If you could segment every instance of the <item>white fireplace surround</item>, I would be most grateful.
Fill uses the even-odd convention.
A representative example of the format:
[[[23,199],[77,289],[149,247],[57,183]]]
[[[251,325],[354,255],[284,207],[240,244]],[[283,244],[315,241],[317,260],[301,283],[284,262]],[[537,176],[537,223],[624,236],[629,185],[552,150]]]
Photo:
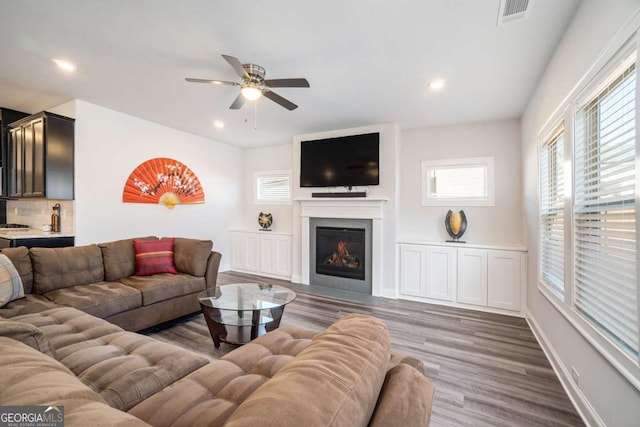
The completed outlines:
[[[379,297],[382,293],[381,284],[382,276],[383,208],[388,199],[360,198],[352,198],[336,199],[318,198],[316,199],[298,199],[301,206],[301,267],[302,283],[308,285],[310,281],[310,218],[368,219],[372,220],[372,257],[371,262],[372,272],[372,294]]]

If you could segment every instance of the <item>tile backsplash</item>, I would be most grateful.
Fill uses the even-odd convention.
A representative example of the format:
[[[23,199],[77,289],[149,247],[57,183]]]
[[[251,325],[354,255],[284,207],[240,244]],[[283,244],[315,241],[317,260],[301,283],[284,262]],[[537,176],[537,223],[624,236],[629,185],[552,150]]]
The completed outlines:
[[[41,229],[44,224],[51,224],[51,215],[53,212],[52,208],[56,203],[60,203],[60,217],[61,231],[65,233],[74,233],[74,215],[75,205],[73,200],[51,200],[47,199],[27,200],[7,200],[7,222],[27,225],[35,229]]]

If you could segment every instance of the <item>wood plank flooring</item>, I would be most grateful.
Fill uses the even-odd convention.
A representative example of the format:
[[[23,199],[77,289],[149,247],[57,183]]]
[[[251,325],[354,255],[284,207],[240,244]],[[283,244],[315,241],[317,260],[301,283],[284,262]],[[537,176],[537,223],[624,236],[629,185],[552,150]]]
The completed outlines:
[[[347,313],[365,313],[384,320],[389,328],[393,350],[418,358],[424,362],[426,375],[436,386],[431,426],[584,426],[524,319],[408,301],[379,298],[377,304],[369,305],[300,291],[300,286],[287,282],[230,272],[219,274],[219,284],[261,280],[294,288],[298,296],[285,310],[281,326],[292,324],[318,331],[322,330]],[[225,343],[215,350],[202,314],[196,314],[143,332],[161,340],[174,343],[215,359],[235,348]]]

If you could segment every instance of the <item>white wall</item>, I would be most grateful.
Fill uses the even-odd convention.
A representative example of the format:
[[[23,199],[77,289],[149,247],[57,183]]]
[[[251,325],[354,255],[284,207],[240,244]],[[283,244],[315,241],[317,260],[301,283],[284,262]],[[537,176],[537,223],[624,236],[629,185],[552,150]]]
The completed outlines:
[[[292,204],[280,205],[259,205],[254,203],[254,173],[258,171],[292,170],[292,143],[268,147],[244,149],[244,204],[243,227],[245,229],[254,231],[260,229],[257,219],[260,212],[268,213],[271,212],[273,216],[273,224],[271,228],[274,232],[288,233],[292,233],[293,222],[292,217]]]
[[[75,106],[76,123],[75,130],[75,150],[76,244],[84,244],[147,235],[192,237],[213,240],[215,249],[223,253],[223,267],[228,261],[228,229],[240,226],[242,214],[243,153],[240,149],[78,100]],[[155,157],[173,158],[186,164],[199,178],[205,193],[205,204],[177,205],[171,210],[162,205],[150,204],[122,203],[122,194],[124,185],[130,174],[140,163]]]
[[[514,119],[450,126],[403,130],[400,137],[400,160],[399,177],[400,183],[398,217],[398,241],[443,241],[450,238],[445,230],[444,221],[448,209],[456,210],[463,209],[468,221],[468,228],[462,240],[475,244],[498,245],[519,245],[523,243],[521,181],[520,126],[519,120]],[[422,206],[421,162],[427,160],[455,159],[494,156],[495,184],[495,207],[442,206]]]
[[[576,321],[574,314],[568,313],[566,318],[537,289],[538,243],[538,135],[546,122],[606,49],[618,31],[625,28],[625,23],[636,14],[640,5],[638,0],[619,0],[615,1],[583,1],[553,57],[522,118],[524,208],[529,245],[528,294],[528,317],[540,337],[569,392],[591,424],[602,423],[609,426],[637,426],[640,419],[640,392],[615,369],[577,330],[569,320]],[[580,373],[579,386],[571,380],[570,370],[574,366]]]

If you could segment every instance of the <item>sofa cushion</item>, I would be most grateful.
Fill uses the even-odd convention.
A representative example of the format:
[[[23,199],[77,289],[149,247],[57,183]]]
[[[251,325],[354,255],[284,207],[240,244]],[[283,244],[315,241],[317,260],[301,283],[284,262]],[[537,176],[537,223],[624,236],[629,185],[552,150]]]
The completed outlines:
[[[58,352],[58,359],[86,384],[114,407],[125,411],[199,368],[209,363],[208,359],[173,345],[160,342],[152,338],[131,332],[121,332],[77,343],[66,347]]]
[[[32,264],[28,249],[23,246],[15,248],[3,248],[0,252],[9,258],[20,276],[25,293],[32,293],[33,275]]]
[[[116,333],[123,332],[123,329],[106,321],[93,316],[71,307],[59,307],[45,310],[40,312],[21,315],[13,318],[11,320],[32,324],[42,330],[51,345],[55,350],[56,356],[59,358],[66,354],[66,348],[86,341]]]
[[[233,427],[255,425],[267,426],[304,425],[308,427],[323,426],[366,426],[371,417],[383,383],[390,355],[389,334],[383,322],[372,317],[356,314],[343,317],[322,333],[316,336],[308,347],[301,352],[297,357],[275,374],[273,378],[248,397],[229,418],[224,426]]]
[[[50,344],[43,331],[32,324],[7,320],[0,320],[0,336],[10,338],[23,343],[36,350],[53,358],[55,358],[55,351]]]
[[[86,285],[79,285],[47,292],[44,296],[58,304],[74,307],[85,312],[101,318],[105,318],[112,315],[136,308],[142,306],[142,294],[137,290],[118,282],[99,282]]]
[[[47,406],[64,406],[64,426],[128,426],[132,427],[149,425],[132,416],[107,405],[103,399],[84,384],[64,366],[55,360],[17,341],[4,337],[0,337],[0,377],[3,385],[0,394],[0,406],[40,405]]]
[[[419,427],[429,425],[434,392],[434,388],[430,381],[420,372],[408,364],[401,363],[390,369],[387,373],[374,414],[369,424],[370,427],[386,427],[392,425],[399,420],[403,420],[402,427]]]
[[[25,298],[12,301],[0,309],[0,316],[8,319],[16,316],[33,313],[38,313],[45,310],[61,307],[59,305],[40,295],[26,293]]]
[[[196,277],[186,274],[178,273],[180,274],[158,274],[151,276],[134,276],[121,279],[120,282],[137,290],[142,293],[142,305],[147,306],[158,302],[204,290],[206,286],[204,277]]]
[[[34,278],[34,284],[33,289],[35,293],[42,294],[56,289],[104,281],[104,269],[101,249],[96,245],[87,245],[74,247],[56,248],[31,248],[30,252],[33,264]]]
[[[200,277],[204,276],[206,272],[207,263],[213,247],[213,242],[210,240],[201,240],[186,238],[175,237],[174,260],[176,268],[181,272]]]
[[[25,295],[21,279],[16,269],[8,257],[4,254],[0,254],[0,308],[10,302],[24,297]]]
[[[98,244],[102,252],[104,265],[105,277],[105,281],[117,281],[122,278],[131,276],[135,274],[135,253],[133,243],[133,238],[126,239]],[[158,240],[156,236],[140,237],[138,240]]]
[[[206,426],[222,426],[239,405],[305,348],[316,333],[303,328],[291,326],[285,326],[232,351],[222,358],[202,367],[129,410],[131,414],[153,425],[165,425],[189,427],[202,424],[202,420],[207,420]]]
[[[174,261],[174,246],[175,242],[173,238],[156,241],[149,241],[134,239],[134,244],[136,268],[135,276],[146,276],[164,273],[178,274]]]

